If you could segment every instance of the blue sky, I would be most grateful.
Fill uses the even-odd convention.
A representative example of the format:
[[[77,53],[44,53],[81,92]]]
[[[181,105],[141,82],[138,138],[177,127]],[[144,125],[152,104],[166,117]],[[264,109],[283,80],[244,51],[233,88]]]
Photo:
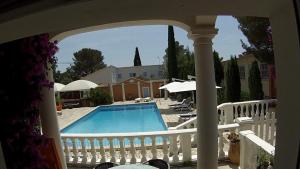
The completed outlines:
[[[165,50],[167,46],[168,33],[167,32],[167,25],[155,25],[151,26],[137,26],[116,28],[85,33],[80,34],[68,37],[58,43],[59,50],[56,55],[58,58],[58,69],[64,71],[72,63],[73,53],[83,48],[93,48],[101,51],[104,56],[104,62],[108,65],[113,65],[118,67],[129,66],[133,66],[133,62],[135,47],[139,48],[142,65],[161,64],[163,60],[162,58],[165,54]],[[238,28],[238,22],[232,16],[218,16],[216,23],[216,27],[220,30],[213,40],[213,48],[226,60],[232,55],[236,55],[240,54],[244,51],[241,46],[240,40],[247,41],[243,34]],[[188,39],[186,31],[178,27],[174,27],[175,35],[175,39],[185,46],[189,47],[190,50],[193,51],[193,42]]]

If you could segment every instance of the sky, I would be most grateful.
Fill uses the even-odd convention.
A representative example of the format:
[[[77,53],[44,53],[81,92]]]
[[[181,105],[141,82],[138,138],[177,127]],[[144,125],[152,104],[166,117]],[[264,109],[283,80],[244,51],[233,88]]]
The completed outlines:
[[[58,70],[64,72],[69,65],[73,63],[73,53],[83,48],[90,48],[100,50],[104,56],[104,64],[111,65],[119,67],[132,66],[135,52],[135,47],[138,47],[142,64],[145,65],[162,64],[168,42],[168,30],[167,25],[152,25],[148,26],[136,26],[115,28],[83,33],[71,36],[64,39],[58,43],[59,50],[56,55],[58,59]],[[244,51],[241,45],[240,39],[247,43],[248,42],[246,38],[238,28],[238,23],[235,18],[228,16],[218,16],[215,27],[219,29],[218,33],[213,40],[213,49],[217,51],[221,57],[225,60],[229,59],[231,55],[239,55]],[[178,27],[174,27],[175,40],[179,42],[193,51],[193,40],[188,39],[186,31]]]

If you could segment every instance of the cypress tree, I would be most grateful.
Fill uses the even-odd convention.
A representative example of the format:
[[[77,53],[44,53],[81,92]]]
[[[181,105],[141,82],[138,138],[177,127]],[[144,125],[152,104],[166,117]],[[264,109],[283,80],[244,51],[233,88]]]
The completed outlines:
[[[240,101],[241,95],[241,85],[239,72],[239,68],[238,66],[236,57],[231,57],[230,61],[228,65],[225,78],[226,78],[226,97],[227,101],[231,102],[235,102]]]
[[[253,100],[258,100],[263,99],[264,95],[264,93],[262,87],[260,72],[257,61],[253,61],[255,62],[252,62],[251,69],[250,67],[248,81],[249,89],[250,99]]]
[[[223,66],[221,62],[223,58],[220,58],[218,52],[214,51],[213,50],[214,63],[215,77],[216,85],[219,86],[221,85],[221,83],[224,78],[224,73]]]
[[[177,58],[176,53],[176,47],[175,42],[174,31],[173,26],[168,25],[168,44],[167,55],[167,59],[168,77],[169,81],[173,80],[171,79],[174,78],[178,78]]]
[[[136,47],[135,52],[134,62],[134,66],[141,66],[141,61],[139,53],[138,47]]]

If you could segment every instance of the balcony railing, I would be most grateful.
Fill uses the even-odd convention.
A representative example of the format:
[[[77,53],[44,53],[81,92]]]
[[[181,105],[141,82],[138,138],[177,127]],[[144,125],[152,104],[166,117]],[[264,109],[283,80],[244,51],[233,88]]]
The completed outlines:
[[[186,162],[197,159],[197,137],[196,120],[194,118],[166,131],[146,132],[129,133],[85,134],[61,134],[66,161],[70,163],[88,165],[109,161],[121,164],[143,162],[152,159],[159,158],[172,163]],[[218,106],[218,110],[222,111],[220,119],[228,119],[228,113],[233,118],[236,123],[226,124],[229,120],[220,120],[220,124],[218,126],[218,140],[219,158],[223,158],[226,157],[226,145],[228,143],[226,139],[226,133],[232,131],[252,130],[257,137],[267,142],[271,145],[275,145],[276,124],[275,113],[268,112],[268,105],[276,100],[271,100],[267,101],[257,101],[235,103],[228,103]]]

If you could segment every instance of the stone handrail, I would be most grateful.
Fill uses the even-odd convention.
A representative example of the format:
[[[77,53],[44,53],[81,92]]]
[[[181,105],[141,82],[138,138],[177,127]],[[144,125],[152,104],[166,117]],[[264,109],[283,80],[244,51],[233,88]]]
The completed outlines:
[[[150,159],[160,158],[171,163],[185,162],[197,159],[196,158],[197,152],[196,148],[197,136],[197,128],[192,128],[190,129],[184,129],[163,131],[147,132],[125,133],[90,134],[61,134],[65,156],[67,163],[90,165],[109,161],[121,164],[130,163],[144,162]],[[232,124],[228,125],[218,125],[219,135],[219,153],[221,159],[225,156],[223,133],[232,130],[237,130],[239,126],[238,124]]]
[[[266,112],[269,112],[269,108],[272,103],[276,103],[278,101],[275,99],[270,99],[266,100],[257,100],[241,102],[234,102],[224,103],[217,106],[219,124],[229,124],[234,123],[234,119],[235,119],[239,117],[252,117],[258,114],[259,116],[263,114],[266,114]],[[194,117],[185,122],[182,123],[175,127],[172,128],[174,129],[178,129],[191,128],[196,127],[197,122],[196,117]]]
[[[240,132],[240,168],[243,169],[256,169],[257,167],[257,163],[258,149],[262,149],[264,151],[268,154],[272,156],[276,155],[275,154],[275,147],[270,144],[257,136],[256,136],[254,132],[249,130],[245,130]]]

